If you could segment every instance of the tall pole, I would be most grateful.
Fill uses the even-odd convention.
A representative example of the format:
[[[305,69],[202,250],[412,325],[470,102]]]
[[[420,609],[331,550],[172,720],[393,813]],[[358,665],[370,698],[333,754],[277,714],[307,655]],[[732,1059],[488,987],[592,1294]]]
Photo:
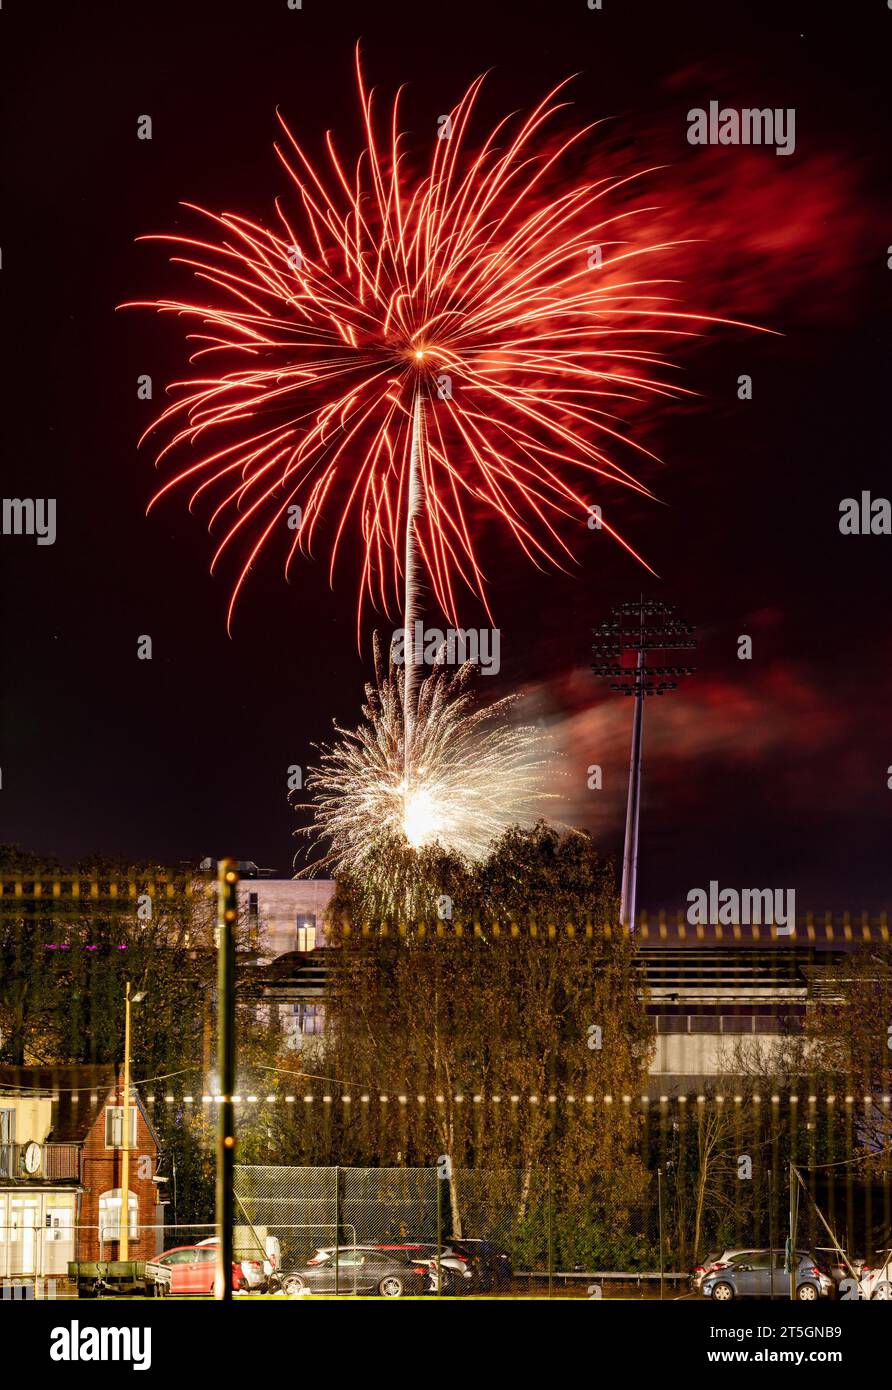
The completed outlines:
[[[658,1205],[659,1247],[660,1300],[664,1299],[664,1250],[663,1227],[662,1186],[662,1169],[658,1166],[657,1171]]]
[[[772,1167],[767,1169],[768,1190],[769,1194],[768,1217],[769,1248],[771,1252],[769,1271],[769,1295],[772,1300],[774,1296],[774,1246],[775,1248],[773,1214],[775,1201],[774,1182],[774,1173]]]
[[[219,1087],[216,1180],[216,1205],[217,1259],[215,1283],[215,1300],[232,1301],[233,1226],[234,1216],[233,1186],[235,1151],[234,1115],[235,1067],[235,927],[237,917],[237,890],[238,876],[234,861],[224,858],[218,865],[218,906],[216,939],[218,966],[217,1001]]]
[[[439,1165],[435,1170],[437,1237],[437,1262],[436,1267],[437,1289],[437,1295],[441,1297],[443,1284],[442,1271],[442,1202],[443,1180],[440,1176]]]
[[[550,1300],[553,1296],[554,1251],[553,1240],[553,1203],[552,1170],[550,1163],[547,1168],[547,1221],[548,1295]]]
[[[128,979],[125,988],[125,1022],[122,1132],[121,1199],[119,1233],[119,1257],[121,1261],[129,1260],[129,1209],[130,1101],[131,995],[131,985]]]
[[[640,675],[645,665],[643,649],[639,649],[637,663],[638,681],[635,693],[624,848],[620,911],[620,924],[634,929],[636,914],[638,853],[644,694]]]
[[[644,698],[655,695],[660,696],[677,688],[676,677],[692,674],[694,667],[646,664],[648,651],[668,652],[691,649],[696,646],[693,627],[675,614],[674,608],[641,595],[638,600],[618,605],[596,631],[592,651],[597,659],[591,668],[596,675],[613,678],[610,689],[634,698],[634,707],[620,905],[620,924],[634,932],[636,921]],[[635,652],[635,666],[623,664],[624,656]]]
[[[791,1300],[796,1300],[796,1240],[797,1224],[798,1190],[796,1186],[796,1171],[791,1161],[789,1167],[790,1201],[789,1224],[789,1260],[790,1296]]]

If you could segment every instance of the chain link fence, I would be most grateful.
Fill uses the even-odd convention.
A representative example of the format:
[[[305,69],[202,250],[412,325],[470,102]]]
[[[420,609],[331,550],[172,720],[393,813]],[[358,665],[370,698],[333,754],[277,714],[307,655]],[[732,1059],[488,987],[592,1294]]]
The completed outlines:
[[[671,1298],[690,1295],[691,1272],[711,1251],[783,1249],[790,1229],[791,1191],[795,1191],[796,1248],[815,1252],[825,1267],[875,1257],[890,1246],[891,1174],[856,1179],[844,1168],[799,1168],[781,1159],[749,1168],[741,1161],[697,1160],[685,1141],[702,1142],[705,1114],[687,1136],[670,1122],[655,1134],[654,1164],[639,1200],[630,1205],[608,1192],[561,1192],[550,1168],[454,1169],[442,1159],[438,1166],[380,1168],[261,1165],[236,1166],[232,1288],[240,1296],[348,1295]],[[213,1223],[158,1223],[130,1227],[130,1261],[121,1261],[119,1230],[80,1222],[49,1229],[23,1212],[0,1228],[0,1298],[88,1297],[127,1294],[209,1297],[213,1294],[218,1234]]]

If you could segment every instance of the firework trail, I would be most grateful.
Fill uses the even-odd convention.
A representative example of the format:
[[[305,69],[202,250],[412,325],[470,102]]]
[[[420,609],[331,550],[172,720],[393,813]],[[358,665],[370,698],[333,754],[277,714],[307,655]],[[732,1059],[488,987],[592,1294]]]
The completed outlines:
[[[403,614],[407,649],[402,688],[405,821],[412,801],[421,719],[414,648],[415,614],[423,586],[456,628],[460,588],[478,596],[491,620],[479,523],[493,518],[535,565],[565,567],[574,559],[570,541],[596,513],[599,528],[640,559],[604,516],[599,489],[611,483],[652,495],[614,455],[656,456],[625,432],[617,411],[635,402],[693,394],[665,378],[664,347],[716,320],[678,309],[649,263],[677,242],[648,241],[646,227],[656,208],[627,206],[632,177],[576,176],[592,125],[557,135],[555,121],[566,108],[561,83],[527,114],[505,118],[480,139],[470,133],[483,79],[476,79],[418,153],[400,130],[399,94],[380,120],[356,52],[356,72],[363,136],[357,158],[342,160],[328,132],[325,167],[318,170],[282,119],[283,143],[275,147],[295,192],[295,216],[276,201],[274,226],[188,204],[208,225],[207,237],[163,236],[202,287],[200,299],[137,301],[191,323],[191,374],[169,386],[174,399],[149,429],[167,436],[156,462],[179,461],[149,507],[174,489],[187,488],[190,506],[209,504],[209,529],[222,532],[210,566],[239,551],[227,626],[247,577],[264,548],[279,539],[287,578],[298,550],[308,554],[324,531],[331,583],[340,552],[358,540],[357,638],[361,640],[363,605]]]
[[[415,617],[419,594],[419,585],[416,576],[417,560],[416,521],[419,505],[419,460],[422,448],[424,424],[422,392],[417,389],[413,406],[413,424],[408,483],[407,518],[405,532],[404,601],[403,615],[405,656],[403,702],[405,724],[404,733],[404,785],[408,794],[411,785],[413,712],[415,707],[415,691],[418,665],[415,647]]]
[[[507,720],[517,695],[477,708],[472,685],[475,667],[468,662],[451,672],[439,665],[419,683],[414,699],[411,788],[405,781],[405,668],[386,667],[376,634],[374,642],[375,681],[366,685],[362,724],[354,731],[335,725],[336,742],[319,747],[319,765],[308,774],[306,785],[311,797],[314,824],[298,833],[329,841],[330,851],[303,872],[325,867],[336,874],[348,870],[373,873],[382,840],[404,838],[415,850],[435,845],[471,860],[482,859],[499,836],[514,825],[532,824],[549,794],[544,787],[555,762],[546,738],[533,727],[511,725]]]

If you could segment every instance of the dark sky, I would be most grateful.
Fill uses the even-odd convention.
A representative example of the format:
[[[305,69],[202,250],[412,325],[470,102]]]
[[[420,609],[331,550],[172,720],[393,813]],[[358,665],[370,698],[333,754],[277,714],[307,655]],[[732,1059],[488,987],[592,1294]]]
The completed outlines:
[[[888,101],[891,13],[882,5],[605,2],[601,13],[576,0],[541,3],[356,4],[310,0],[296,13],[282,0],[8,5],[2,11],[6,205],[2,226],[4,497],[56,497],[59,537],[51,548],[22,537],[0,537],[3,649],[0,838],[69,860],[95,852],[174,863],[227,852],[288,873],[294,848],[285,775],[338,720],[355,723],[370,660],[356,651],[352,579],[329,591],[325,563],[304,563],[286,586],[277,560],[256,567],[228,638],[224,620],[232,574],[207,575],[211,547],[202,521],[175,495],[145,519],[155,481],[151,452],[135,445],[156,404],[136,400],[136,376],[148,372],[160,386],[183,372],[182,333],[172,321],[114,308],[124,300],[168,294],[174,285],[163,251],[134,237],[181,226],[181,198],[266,219],[285,179],[272,151],[277,105],[314,150],[330,125],[347,147],[357,131],[351,47],[361,37],[367,73],[388,92],[405,80],[415,117],[446,110],[479,70],[493,68],[483,108],[488,116],[536,101],[553,82],[576,71],[574,119],[612,117],[603,148],[638,165],[665,164],[657,198],[673,231],[698,241],[679,269],[701,309],[776,329],[778,338],[740,330],[713,332],[683,358],[685,384],[702,394],[646,420],[647,443],[666,461],[645,478],[666,505],[620,500],[624,531],[662,577],[653,582],[615,545],[582,546],[574,575],[540,574],[497,536],[489,553],[490,597],[502,634],[503,670],[484,693],[525,690],[566,751],[566,820],[589,826],[608,853],[621,847],[630,703],[607,695],[587,672],[592,626],[641,588],[675,603],[700,631],[697,672],[678,693],[648,707],[640,904],[678,908],[689,888],[705,885],[795,887],[799,910],[887,908],[890,834],[890,537],[839,535],[839,502],[851,494],[892,495],[888,464]],[[728,105],[796,108],[796,152],[689,147],[685,113],[714,99]],[[603,763],[604,791],[586,791],[585,768]],[[136,660],[138,635],[153,636],[153,661]],[[137,116],[152,115],[153,140],[136,140]],[[739,374],[753,376],[753,401],[736,399]],[[737,660],[737,637],[754,637],[753,660]]]

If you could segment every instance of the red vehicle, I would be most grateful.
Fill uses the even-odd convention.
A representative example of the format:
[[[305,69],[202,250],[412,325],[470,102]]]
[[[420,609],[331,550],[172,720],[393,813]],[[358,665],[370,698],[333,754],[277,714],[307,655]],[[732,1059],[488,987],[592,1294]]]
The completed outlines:
[[[185,1294],[213,1294],[216,1269],[216,1242],[204,1242],[198,1245],[174,1247],[147,1263],[147,1271],[155,1265],[170,1269],[171,1280],[169,1291],[170,1295]],[[247,1289],[255,1283],[240,1263],[232,1261],[232,1289],[238,1291]],[[262,1263],[259,1267],[262,1274]]]

